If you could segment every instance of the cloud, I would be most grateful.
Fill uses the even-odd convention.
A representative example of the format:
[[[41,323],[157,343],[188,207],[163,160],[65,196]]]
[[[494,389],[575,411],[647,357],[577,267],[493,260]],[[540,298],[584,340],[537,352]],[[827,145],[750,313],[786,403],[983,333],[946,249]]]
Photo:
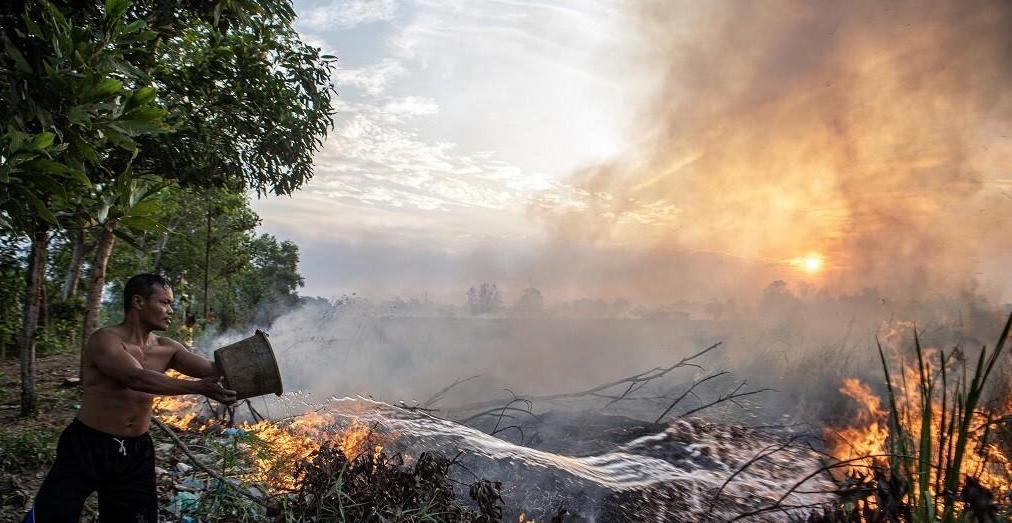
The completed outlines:
[[[347,104],[343,112],[345,117],[317,159],[316,178],[306,189],[336,198],[423,211],[441,209],[478,207],[508,212],[503,219],[516,219],[523,211],[526,201],[552,184],[545,179],[522,172],[515,167],[487,156],[462,154],[453,143],[425,141],[415,130],[400,127],[406,115],[417,116],[435,112],[434,103],[418,98],[389,99],[380,105],[364,104]]]
[[[393,20],[397,13],[397,5],[395,0],[348,0],[344,1],[334,1],[327,5],[310,9],[299,13],[299,24],[311,30],[320,31],[338,29],[347,29],[370,23]]]
[[[405,97],[395,98],[386,102],[381,109],[382,114],[391,122],[401,122],[415,117],[436,115],[439,111],[439,107],[435,100],[429,98],[414,96],[409,96]]]
[[[407,72],[402,63],[392,59],[383,59],[378,62],[364,67],[350,68],[341,67],[335,72],[333,79],[338,88],[352,88],[361,90],[365,95],[375,97],[384,93],[395,80],[404,76]]]

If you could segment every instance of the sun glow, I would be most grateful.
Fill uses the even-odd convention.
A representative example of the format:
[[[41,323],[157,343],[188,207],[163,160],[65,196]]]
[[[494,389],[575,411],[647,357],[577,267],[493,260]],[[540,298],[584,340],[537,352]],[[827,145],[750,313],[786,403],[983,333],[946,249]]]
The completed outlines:
[[[813,253],[802,257],[792,259],[790,263],[799,270],[812,275],[819,273],[823,270],[825,262],[824,258],[818,254]]]
[[[815,273],[820,271],[822,267],[822,262],[821,258],[814,256],[810,256],[804,259],[804,268],[807,272],[811,273]]]

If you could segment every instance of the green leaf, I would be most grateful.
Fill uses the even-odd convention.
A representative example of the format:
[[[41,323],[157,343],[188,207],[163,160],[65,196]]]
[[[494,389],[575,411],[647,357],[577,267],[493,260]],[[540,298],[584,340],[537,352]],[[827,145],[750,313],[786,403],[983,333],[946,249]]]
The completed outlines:
[[[32,74],[33,70],[19,49],[5,36],[3,42],[7,53],[14,62],[15,64],[15,68],[19,71],[28,74]]]
[[[161,208],[160,202],[154,199],[148,199],[138,203],[129,209],[126,216],[133,217],[149,217],[156,214]]]
[[[145,20],[136,20],[124,26],[119,30],[119,34],[126,34],[133,33],[139,31],[145,27]]]
[[[127,99],[123,109],[128,112],[149,103],[154,99],[156,92],[155,87],[147,86],[133,91]]]
[[[126,216],[121,218],[119,223],[123,226],[140,232],[164,229],[164,226],[150,217],[142,216]]]
[[[139,243],[139,242],[128,233],[120,228],[113,229],[113,231],[116,236],[134,248],[139,251],[144,252],[145,250]]]
[[[44,5],[49,13],[50,16],[53,17],[59,27],[64,28],[67,24],[66,19],[61,11],[56,6],[49,2],[46,2]]]
[[[29,180],[32,185],[42,190],[43,192],[54,195],[65,196],[66,192],[64,186],[48,175],[36,172],[32,174]]]
[[[70,169],[68,172],[64,173],[64,176],[73,180],[89,189],[93,188],[93,184],[86,174],[80,170],[76,169]]]
[[[146,106],[137,108],[115,122],[115,126],[133,135],[144,134],[152,134],[164,132],[170,129],[163,119],[169,112],[155,107]]]
[[[92,182],[83,172],[79,170],[60,162],[48,159],[35,159],[24,164],[24,167],[32,171],[56,175],[73,181],[88,188],[92,188]]]
[[[42,31],[36,22],[29,16],[23,14],[22,18],[25,23],[29,33],[38,38],[44,38]]]
[[[27,135],[21,132],[14,126],[13,122],[9,122],[7,126],[7,132],[6,134],[10,143],[9,149],[12,153],[21,150],[27,138]]]
[[[159,121],[169,114],[166,110],[157,107],[147,106],[141,106],[134,109],[125,114],[121,120],[126,120],[141,123],[151,123]]]
[[[95,106],[89,104],[87,105],[77,105],[72,107],[67,110],[66,115],[67,118],[70,123],[85,126],[89,126],[92,115],[88,108]]]
[[[71,169],[63,163],[53,160],[40,158],[25,163],[24,167],[33,171],[62,175],[68,173]]]
[[[26,199],[31,203],[39,217],[40,217],[47,222],[55,226],[59,225],[56,216],[48,209],[43,201],[31,191],[22,187],[18,187],[23,195],[24,193]]]
[[[122,40],[129,42],[144,42],[149,41],[154,39],[158,36],[156,32],[148,30],[143,30]]]
[[[128,135],[112,128],[112,126],[108,126],[103,129],[107,139],[114,145],[122,149],[136,154],[138,150],[137,146],[133,139]]]
[[[36,135],[32,143],[32,147],[37,150],[43,150],[49,147],[53,144],[55,138],[55,134],[50,132],[43,132]]]
[[[123,15],[129,6],[129,0],[105,0],[105,11],[107,23],[117,22]]]
[[[74,132],[69,133],[69,138],[76,152],[88,162],[92,165],[98,165],[100,161],[94,147],[88,142],[82,139]]]
[[[92,94],[94,98],[100,98],[122,91],[122,82],[115,79],[105,79],[92,89]]]

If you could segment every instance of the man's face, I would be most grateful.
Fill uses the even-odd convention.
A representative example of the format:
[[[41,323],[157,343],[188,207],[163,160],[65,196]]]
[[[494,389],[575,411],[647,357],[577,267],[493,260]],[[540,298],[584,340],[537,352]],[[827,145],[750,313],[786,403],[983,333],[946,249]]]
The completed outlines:
[[[153,294],[149,297],[145,299],[140,296],[134,296],[134,299],[140,303],[139,312],[141,323],[155,330],[167,330],[170,324],[173,311],[172,305],[174,301],[174,297],[171,288],[159,286],[155,285]]]

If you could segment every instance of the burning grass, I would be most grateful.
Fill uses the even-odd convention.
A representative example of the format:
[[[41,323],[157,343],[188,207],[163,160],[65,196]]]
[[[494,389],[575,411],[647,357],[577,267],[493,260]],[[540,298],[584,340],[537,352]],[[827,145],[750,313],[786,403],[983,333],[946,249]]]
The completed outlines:
[[[229,448],[228,453],[240,457],[243,465],[237,476],[243,481],[260,486],[270,494],[290,492],[298,488],[297,471],[299,466],[325,446],[339,447],[345,455],[355,457],[364,454],[378,455],[392,435],[376,433],[373,428],[354,420],[345,427],[339,427],[333,415],[311,412],[281,421],[263,420],[230,424],[224,418],[204,419],[199,414],[199,403],[190,397],[160,397],[156,399],[155,411],[166,424],[176,430],[202,435],[207,446],[209,440],[220,439],[221,434],[228,435]]]
[[[1002,353],[1012,322],[1011,315],[993,351],[982,348],[974,364],[959,347],[951,351],[924,349],[914,330],[914,361],[890,365],[880,344],[879,354],[886,380],[885,400],[874,394],[870,387],[857,380],[845,380],[840,391],[862,405],[853,424],[826,432],[833,453],[845,474],[841,479],[846,508],[827,515],[825,521],[911,521],[920,522],[997,521],[1002,511],[1007,519],[1012,495],[1012,475],[1010,427],[1012,400],[1006,392],[988,402],[984,401],[987,386]]]
[[[470,486],[470,497],[478,506],[477,512],[457,501],[448,474],[453,461],[435,454],[423,453],[408,467],[400,455],[390,457],[382,452],[350,458],[339,444],[325,443],[297,467],[296,479],[297,491],[283,502],[282,510],[287,521],[354,521],[393,521],[486,522],[501,521],[503,506],[499,484],[482,480]]]
[[[331,413],[312,412],[286,420],[246,422],[231,426],[220,420],[204,420],[197,413],[198,404],[184,399],[160,398],[156,407],[163,420],[204,452],[201,463],[220,472],[220,479],[207,478],[198,496],[176,494],[173,503],[177,516],[193,514],[206,521],[273,521],[289,523],[306,521],[477,522],[500,521],[504,512],[499,483],[480,480],[468,487],[472,505],[461,503],[455,495],[449,472],[455,461],[433,453],[424,453],[409,461],[399,454],[389,455],[382,450],[396,435],[378,433],[374,428],[356,420],[342,427]],[[255,497],[243,492],[257,492]]]

